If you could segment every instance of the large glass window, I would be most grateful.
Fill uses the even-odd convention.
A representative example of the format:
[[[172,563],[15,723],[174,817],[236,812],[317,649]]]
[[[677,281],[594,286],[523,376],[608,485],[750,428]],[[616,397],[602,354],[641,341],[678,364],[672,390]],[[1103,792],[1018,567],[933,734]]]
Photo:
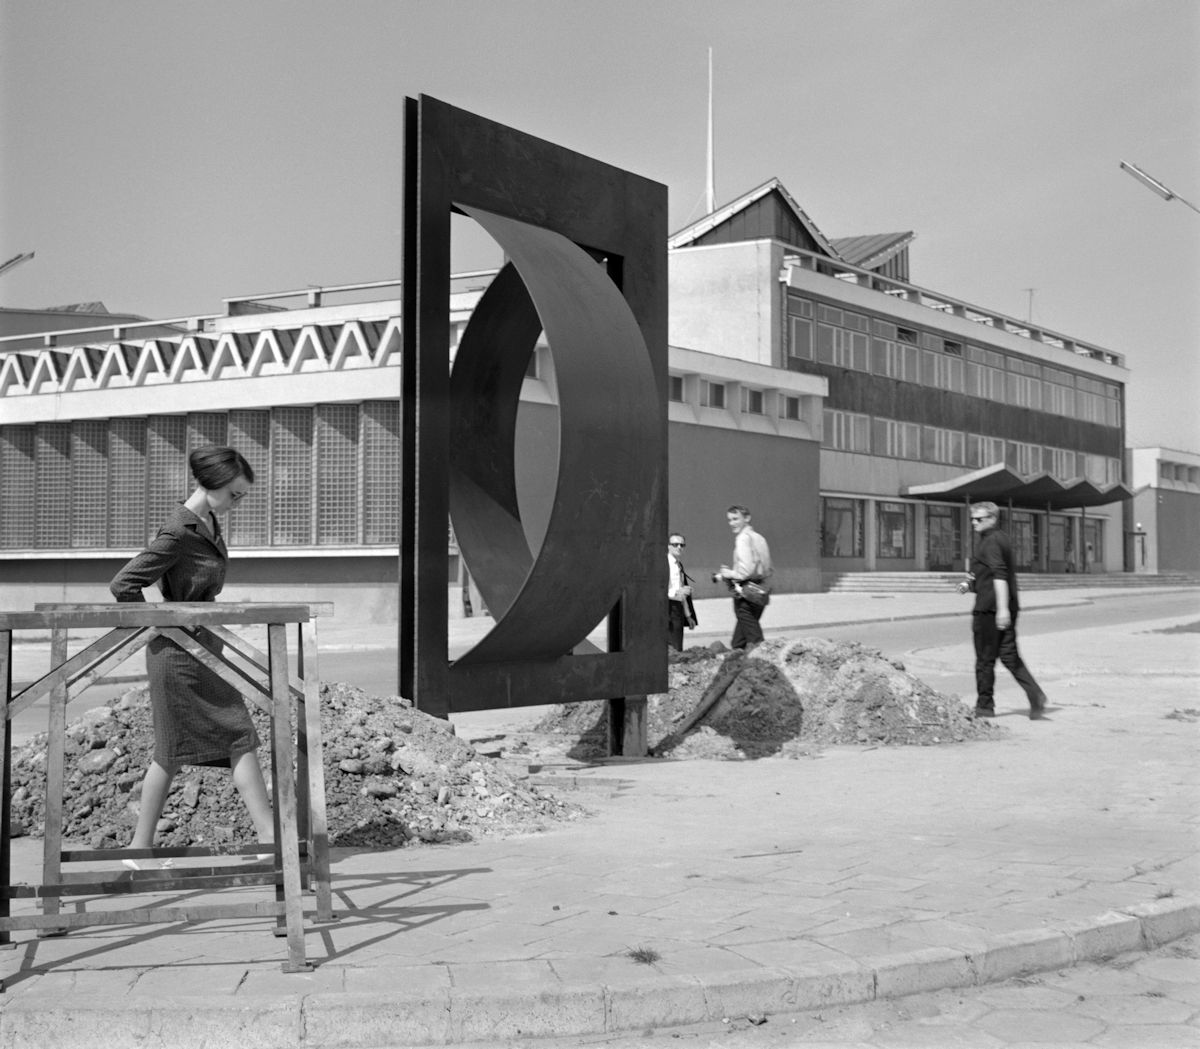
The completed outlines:
[[[894,559],[910,559],[914,557],[914,508],[912,504],[893,502],[880,502],[876,504],[877,540],[877,556],[881,558]]]
[[[923,461],[962,466],[965,462],[965,434],[961,431],[935,427],[922,427],[922,457]]]
[[[228,522],[230,542],[241,547],[395,544],[399,533],[399,403],[394,400],[341,404],[49,423],[0,428],[0,549],[127,549],[141,547],[195,484],[187,469],[187,450],[209,443],[229,443],[247,457],[257,480]]]
[[[830,449],[864,453],[870,452],[870,417],[864,414],[853,413],[832,409],[823,409],[823,433],[822,446]]]
[[[0,426],[0,500],[0,547],[20,549],[35,546],[36,512],[35,428],[31,425]]]
[[[882,418],[875,418],[872,422],[872,445],[874,454],[878,455],[915,460],[921,459],[921,425]]]
[[[860,558],[864,556],[864,500],[836,497],[822,497],[821,556],[829,558]]]
[[[812,321],[808,319],[799,317],[788,317],[789,327],[788,358],[792,359],[810,361],[814,359]]]
[[[875,374],[884,375],[902,381],[917,383],[921,382],[920,371],[920,350],[916,346],[873,336],[871,340],[871,369]]]
[[[964,561],[962,542],[962,508],[932,504],[926,508],[926,550],[927,568],[932,571],[951,571],[963,569]]]

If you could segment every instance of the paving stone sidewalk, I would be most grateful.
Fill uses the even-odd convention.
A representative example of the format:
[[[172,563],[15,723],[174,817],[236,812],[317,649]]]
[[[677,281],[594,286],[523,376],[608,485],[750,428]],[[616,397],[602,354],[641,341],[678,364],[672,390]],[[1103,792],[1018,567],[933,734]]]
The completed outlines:
[[[1022,641],[1023,652],[1052,697],[1047,721],[1002,715],[1003,740],[930,748],[833,748],[811,758],[738,763],[635,761],[541,767],[535,777],[568,791],[596,814],[590,819],[524,838],[388,852],[336,851],[333,868],[337,922],[307,932],[312,973],[283,974],[284,945],[263,921],[99,927],[48,940],[27,935],[0,958],[6,989],[0,1008],[0,1047],[200,1046],[389,1047],[629,1030],[872,1000],[917,991],[985,983],[1165,942],[1200,929],[1200,777],[1194,758],[1200,724],[1185,712],[1200,707],[1200,634],[1156,634],[1149,623],[1133,628],[1063,632]],[[909,670],[934,674],[970,663],[967,644],[920,651]],[[40,841],[17,839],[12,857],[16,880],[39,880]],[[1002,713],[1021,714],[1010,681],[1000,699]]]

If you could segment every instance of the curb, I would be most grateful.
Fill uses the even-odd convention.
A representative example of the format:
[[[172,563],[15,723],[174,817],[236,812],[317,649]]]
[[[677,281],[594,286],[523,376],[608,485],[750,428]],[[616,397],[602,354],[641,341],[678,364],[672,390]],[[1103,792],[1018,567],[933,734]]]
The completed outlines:
[[[302,1049],[372,1049],[403,1044],[431,1046],[525,1037],[564,1037],[608,1034],[715,1021],[750,1014],[769,1014],[857,1004],[944,989],[976,986],[1160,946],[1200,930],[1199,897],[1156,901],[1053,926],[990,937],[979,951],[937,947],[853,961],[751,969],[741,973],[686,976],[635,973],[601,984],[563,983],[551,987],[515,986],[496,991],[482,986],[453,986],[430,971],[429,986],[411,993],[289,992],[280,996],[252,995],[224,999],[157,995],[140,1008],[127,998],[75,996],[44,1001],[34,995],[7,1003],[0,1014],[0,1048],[26,1049],[54,1044],[59,1049],[124,1049],[131,1045],[169,1045],[177,1049],[212,1049],[219,1046],[264,1049],[287,1045]]]

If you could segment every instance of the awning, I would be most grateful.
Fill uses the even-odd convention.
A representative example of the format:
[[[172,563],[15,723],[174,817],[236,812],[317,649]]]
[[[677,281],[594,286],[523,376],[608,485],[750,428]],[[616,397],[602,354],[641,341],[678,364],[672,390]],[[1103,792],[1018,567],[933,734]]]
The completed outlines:
[[[1122,483],[1100,487],[1083,478],[1072,479],[1064,483],[1045,473],[1031,476],[1021,475],[1002,462],[939,482],[907,486],[900,493],[911,498],[940,501],[989,501],[1034,510],[1062,510],[1105,505],[1131,498],[1132,494]]]

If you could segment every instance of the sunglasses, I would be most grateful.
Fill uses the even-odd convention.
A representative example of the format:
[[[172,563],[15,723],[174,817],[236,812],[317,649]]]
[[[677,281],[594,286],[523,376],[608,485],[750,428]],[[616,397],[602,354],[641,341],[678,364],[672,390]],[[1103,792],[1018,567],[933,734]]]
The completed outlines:
[[[684,542],[671,542],[667,545],[674,547],[685,548],[687,544]]]

